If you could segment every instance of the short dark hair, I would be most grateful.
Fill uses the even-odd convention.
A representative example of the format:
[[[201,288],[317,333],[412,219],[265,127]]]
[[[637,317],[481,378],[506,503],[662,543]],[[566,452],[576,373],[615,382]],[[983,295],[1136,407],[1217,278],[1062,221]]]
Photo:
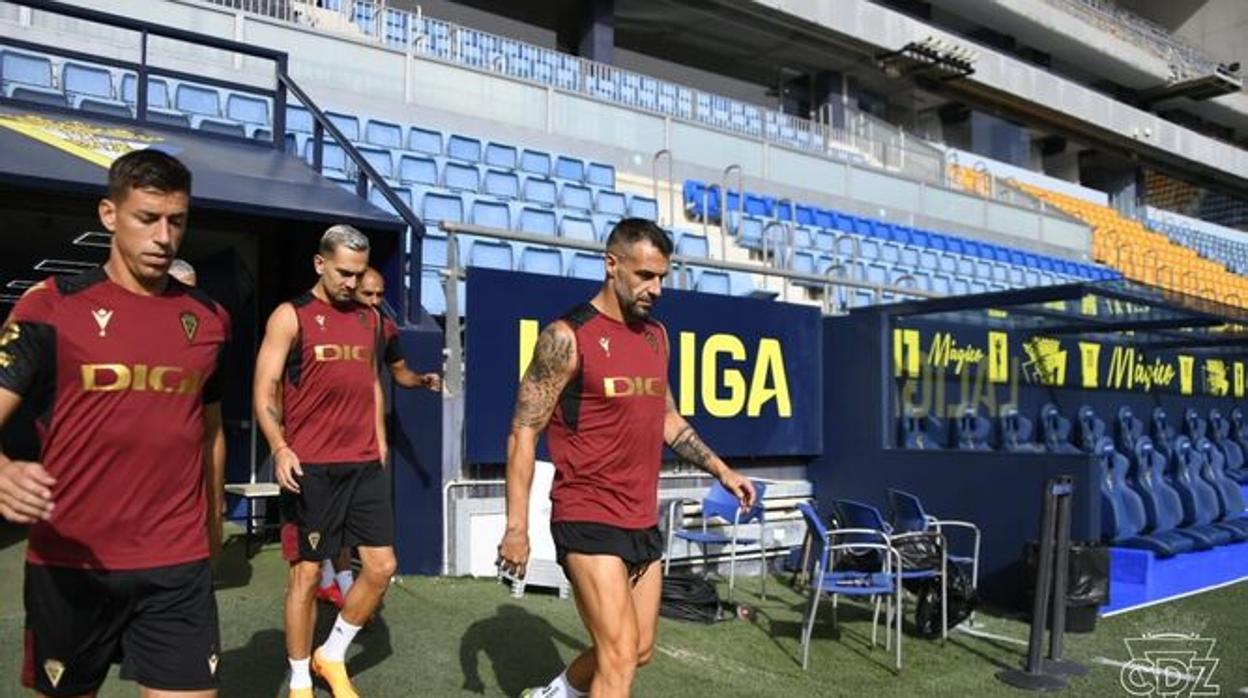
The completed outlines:
[[[124,199],[131,189],[140,189],[151,188],[164,193],[185,192],[189,197],[191,190],[191,173],[179,160],[168,154],[154,149],[134,150],[116,159],[110,167],[108,177],[108,198],[117,203]]]
[[[649,242],[665,256],[670,258],[673,252],[673,244],[671,239],[665,231],[652,221],[640,218],[624,218],[615,225],[607,239],[606,248],[610,250],[629,246],[642,241]]]

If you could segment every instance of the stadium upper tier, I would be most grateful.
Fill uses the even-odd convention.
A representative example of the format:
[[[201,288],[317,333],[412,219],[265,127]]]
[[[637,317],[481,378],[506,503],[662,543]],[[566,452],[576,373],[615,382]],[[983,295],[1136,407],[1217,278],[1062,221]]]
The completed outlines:
[[[1242,306],[1248,297],[1248,280],[1230,271],[1222,264],[1201,256],[1197,251],[1175,243],[1162,234],[1147,228],[1137,220],[1126,218],[1110,207],[1096,204],[1072,196],[1056,193],[1031,184],[1016,183],[1020,189],[1087,222],[1093,229],[1093,259],[1119,269],[1125,277],[1171,290]]]

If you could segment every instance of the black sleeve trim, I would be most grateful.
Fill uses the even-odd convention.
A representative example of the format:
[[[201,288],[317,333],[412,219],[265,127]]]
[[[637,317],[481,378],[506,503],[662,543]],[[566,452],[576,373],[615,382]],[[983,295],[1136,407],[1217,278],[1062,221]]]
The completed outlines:
[[[219,403],[223,397],[226,349],[226,345],[222,344],[218,348],[214,371],[204,385],[202,395],[202,402],[206,405]]]
[[[0,332],[0,386],[25,398],[47,397],[41,393],[49,394],[54,383],[52,379],[55,366],[55,327],[49,324],[22,321],[8,323]]]

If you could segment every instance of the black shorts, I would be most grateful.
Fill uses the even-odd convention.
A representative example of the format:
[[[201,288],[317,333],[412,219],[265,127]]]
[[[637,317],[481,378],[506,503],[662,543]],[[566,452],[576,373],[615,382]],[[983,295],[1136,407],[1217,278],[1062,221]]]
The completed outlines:
[[[664,551],[663,539],[657,527],[645,529],[627,529],[596,522],[556,522],[551,524],[551,534],[556,547],[557,563],[566,570],[566,554],[573,553],[592,555],[610,555],[618,557],[625,563],[630,578],[637,579],[651,563],[661,559]]]
[[[216,689],[219,655],[218,613],[208,561],[139,570],[99,571],[26,564],[24,598],[26,613],[22,684],[48,696],[68,696],[94,692],[103,683],[112,663],[121,663],[121,677],[155,690],[192,691]]]
[[[389,473],[377,462],[359,464],[301,464],[303,476],[298,478],[301,493],[296,494],[284,490],[282,494],[283,525],[282,530],[282,545],[284,558],[290,562],[332,560],[343,546],[389,547],[393,545],[393,514]]]

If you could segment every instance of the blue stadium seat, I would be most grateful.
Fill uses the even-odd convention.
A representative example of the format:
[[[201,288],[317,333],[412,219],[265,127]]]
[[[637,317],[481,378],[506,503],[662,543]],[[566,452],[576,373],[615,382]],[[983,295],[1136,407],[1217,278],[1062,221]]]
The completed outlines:
[[[335,176],[343,178],[348,177],[348,163],[345,151],[335,143],[329,142],[322,142],[322,173],[328,176]],[[314,148],[315,144],[308,140],[305,144],[305,161],[312,165],[314,158]]]
[[[601,256],[583,252],[575,252],[571,256],[567,266],[568,276],[575,278],[597,281],[603,281],[605,271],[604,262]]]
[[[100,67],[67,61],[63,64],[61,74],[61,86],[65,93],[71,96],[80,95],[101,98],[110,100],[114,98],[112,79],[112,74],[109,70]]]
[[[914,450],[925,450],[942,449],[945,441],[946,428],[943,419],[929,415],[925,410],[911,407],[898,421],[900,443],[902,448]]]
[[[1162,557],[1174,556],[1178,551],[1164,541],[1142,534],[1147,522],[1143,500],[1125,481],[1129,460],[1115,450],[1111,439],[1102,436],[1093,452],[1100,472],[1098,479],[1101,501],[1102,536],[1114,546],[1149,550]]]
[[[1190,534],[1179,528],[1183,516],[1181,500],[1177,492],[1168,482],[1164,474],[1167,460],[1165,456],[1157,452],[1151,439],[1142,435],[1135,442],[1135,448],[1132,454],[1132,463],[1127,475],[1127,484],[1139,495],[1145,510],[1145,532],[1164,543],[1177,552],[1185,552],[1196,549],[1207,549],[1212,545],[1202,536]]]
[[[559,223],[559,236],[564,238],[592,243],[597,241],[595,229],[591,219],[579,216],[564,215]]]
[[[481,226],[511,230],[511,218],[509,205],[501,202],[478,199],[472,203],[470,210],[470,222]]]
[[[656,200],[650,197],[635,195],[628,197],[628,204],[627,211],[629,216],[654,221],[658,221],[658,204]]]
[[[290,132],[306,134],[311,134],[313,131],[313,118],[310,112],[304,107],[289,103],[286,107],[286,130]],[[132,102],[132,98],[126,100]]]
[[[368,193],[368,199],[370,203],[398,217],[398,210],[385,198],[380,189],[371,186]],[[410,189],[406,187],[392,187],[393,191],[410,210],[412,206],[412,193]]]
[[[449,260],[447,251],[448,245],[448,237],[437,232],[427,231],[421,242],[422,266],[432,268],[443,268],[447,266]]]
[[[449,189],[476,193],[480,187],[480,173],[476,166],[459,162],[447,162],[443,168],[443,186]]]
[[[270,122],[270,109],[268,100],[241,94],[229,94],[226,99],[226,117],[234,121],[254,126],[268,126]]]
[[[357,117],[353,115],[327,111],[325,114],[330,123],[338,129],[347,140],[354,142],[358,141],[360,136],[359,121]]]
[[[675,244],[675,250],[678,255],[689,257],[704,258],[709,258],[709,243],[705,235],[686,232],[679,232],[676,237]]]
[[[989,438],[991,431],[991,422],[981,414],[978,408],[973,406],[966,406],[959,412],[959,416],[955,424],[956,447],[961,450],[992,450],[989,444]]]
[[[482,147],[479,139],[452,133],[447,142],[447,157],[475,164],[480,162]]]
[[[1010,405],[1002,408],[999,423],[1001,438],[1001,449],[1010,452],[1025,452],[1032,453],[1044,451],[1043,447],[1033,441],[1034,427],[1033,423],[1014,406]]]
[[[1238,483],[1226,476],[1224,471],[1225,457],[1212,441],[1205,436],[1195,442],[1205,464],[1201,472],[1202,479],[1213,488],[1217,496],[1219,515],[1215,518],[1214,526],[1231,531],[1235,541],[1248,540],[1248,518],[1245,518],[1245,505],[1244,496]]]
[[[385,149],[369,146],[365,146],[361,145],[356,148],[367,163],[368,162],[384,179],[392,179],[394,174],[394,166],[390,151]]]
[[[517,221],[516,230],[525,233],[554,236],[556,232],[556,216],[553,210],[529,206],[525,206],[520,211]]]
[[[715,270],[706,269],[704,270],[695,270],[695,275],[694,290],[705,293],[712,293],[724,295],[731,295],[731,285],[730,276],[726,272]]]
[[[0,52],[0,84],[3,96],[10,98],[63,107],[67,105],[65,95],[54,86],[51,60],[45,56],[41,56],[5,50]]]
[[[484,156],[485,164],[490,166],[512,170],[516,169],[518,161],[517,154],[517,150],[515,146],[491,142],[486,145]]]
[[[415,152],[434,155],[443,155],[443,150],[442,134],[437,131],[415,127],[411,127],[408,136],[407,149]]]
[[[447,307],[446,303],[445,290],[442,284],[442,280],[438,272],[432,269],[421,269],[420,284],[422,305],[429,314],[436,316],[445,315]]]
[[[623,217],[627,215],[627,207],[626,198],[623,193],[601,190],[599,190],[594,197],[594,212],[601,214],[606,214],[619,217]]]
[[[536,176],[524,177],[522,185],[522,198],[527,202],[551,207],[555,207],[557,197],[556,184],[553,180]]]
[[[561,276],[563,272],[562,266],[562,256],[560,252],[553,248],[528,245],[523,247],[520,256],[518,271]]]
[[[514,172],[496,169],[488,169],[482,183],[482,192],[486,194],[507,200],[513,200],[519,197],[520,180]]]
[[[522,151],[519,168],[523,172],[540,176],[541,177],[549,177],[551,174],[551,156],[547,153],[526,148]]]
[[[463,222],[464,216],[464,205],[460,195],[435,192],[427,192],[421,204],[421,218],[427,223],[437,224],[443,221]]]
[[[561,155],[556,158],[554,176],[561,179],[577,182],[583,182],[585,178],[585,166],[583,161],[579,159]]]
[[[593,209],[593,195],[590,189],[586,186],[569,183],[565,183],[560,186],[559,197],[559,203],[561,207],[589,213]]]
[[[1205,460],[1187,435],[1175,436],[1169,474],[1169,481],[1179,494],[1183,509],[1182,525],[1189,535],[1196,534],[1212,545],[1221,545],[1231,542],[1236,535],[1230,530],[1214,525],[1220,514],[1217,491],[1200,476]]]
[[[399,124],[378,120],[369,119],[365,125],[364,139],[367,143],[385,148],[398,149],[403,148],[402,128]]]
[[[431,158],[406,154],[402,154],[399,159],[398,174],[399,181],[405,184],[417,184],[429,186],[435,186],[439,183],[437,163]]]
[[[466,266],[496,269],[511,271],[514,265],[513,249],[509,242],[496,240],[489,240],[477,238],[470,241],[468,248],[468,262]]]
[[[591,217],[594,222],[594,227],[597,234],[597,240],[604,243],[614,227],[620,220],[620,216],[595,214]]]
[[[586,180],[588,184],[609,189],[614,189],[615,185],[615,170],[613,166],[601,163],[590,162],[586,172]]]

